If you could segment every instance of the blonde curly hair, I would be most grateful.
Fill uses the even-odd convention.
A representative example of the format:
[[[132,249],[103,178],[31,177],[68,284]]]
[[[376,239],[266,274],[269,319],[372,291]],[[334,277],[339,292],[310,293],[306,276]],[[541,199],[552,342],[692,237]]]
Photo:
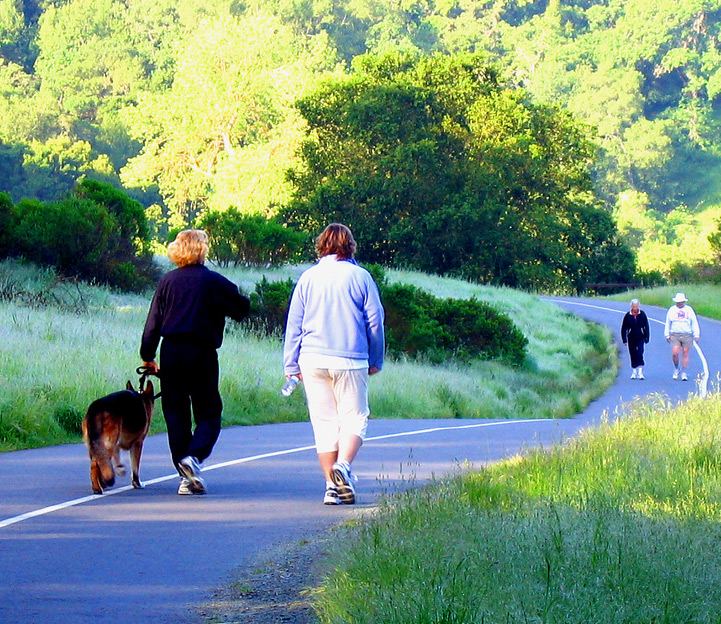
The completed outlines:
[[[195,229],[188,229],[178,233],[175,240],[168,245],[167,252],[169,259],[179,267],[182,267],[195,264],[204,264],[209,250],[209,243],[207,234],[203,230]]]

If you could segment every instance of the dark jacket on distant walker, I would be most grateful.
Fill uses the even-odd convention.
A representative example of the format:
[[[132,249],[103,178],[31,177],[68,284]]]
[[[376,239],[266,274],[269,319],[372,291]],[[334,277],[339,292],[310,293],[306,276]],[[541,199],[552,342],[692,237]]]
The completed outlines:
[[[630,312],[626,313],[622,322],[621,333],[622,342],[628,345],[631,363],[631,368],[636,368],[644,365],[644,345],[648,343],[650,336],[648,320],[644,311],[640,310],[638,314],[634,315]]]

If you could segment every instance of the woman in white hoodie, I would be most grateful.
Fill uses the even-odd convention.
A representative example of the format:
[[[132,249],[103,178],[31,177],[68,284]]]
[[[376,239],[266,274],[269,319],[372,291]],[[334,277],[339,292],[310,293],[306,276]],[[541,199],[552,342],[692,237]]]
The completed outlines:
[[[355,498],[354,477],[351,472],[351,464],[362,444],[366,433],[369,410],[367,393],[369,376],[382,370],[385,349],[384,326],[384,312],[377,287],[369,272],[358,265],[353,258],[357,246],[350,230],[346,225],[331,223],[317,238],[316,247],[320,261],[301,275],[294,289],[288,311],[284,345],[284,370],[286,377],[296,376],[303,380],[307,403],[319,460],[326,482],[324,504],[354,504]]]

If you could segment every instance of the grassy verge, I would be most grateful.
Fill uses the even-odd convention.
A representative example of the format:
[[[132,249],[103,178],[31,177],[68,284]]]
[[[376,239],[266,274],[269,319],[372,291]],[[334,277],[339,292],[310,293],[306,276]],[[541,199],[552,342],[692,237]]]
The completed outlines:
[[[565,446],[530,454],[417,491],[411,491],[381,508],[375,517],[347,530],[351,533],[332,557],[335,568],[317,593],[315,606],[322,624],[466,623],[591,622],[598,624],[653,622],[718,622],[721,611],[721,565],[716,551],[721,535],[721,436],[717,425],[721,416],[721,399],[716,395],[708,400],[693,399],[674,410],[660,402],[650,405],[639,404],[631,416],[586,432]]]
[[[699,315],[721,320],[721,286],[708,284],[698,284],[696,285],[680,285],[659,287],[650,289],[638,289],[619,295],[613,295],[608,298],[619,301],[628,301],[632,298],[638,298],[643,305],[652,305],[667,308],[673,305],[671,299],[678,292],[684,292],[689,300],[689,303]]]
[[[57,281],[53,274],[12,262],[0,262],[0,451],[79,441],[79,425],[88,404],[95,398],[125,387],[126,380],[138,381],[134,370],[140,363],[138,353],[140,338],[152,293],[123,297],[100,288]],[[382,374],[372,379],[370,400],[375,418],[571,417],[613,382],[617,358],[609,334],[535,297],[507,289],[486,288],[455,280],[445,280],[419,274],[390,272],[391,279],[410,281],[441,297],[477,297],[488,301],[510,314],[529,340],[527,363],[520,369],[483,361],[464,366],[451,363],[441,366],[409,361],[389,361]],[[278,395],[282,379],[281,338],[260,339],[245,332],[242,325],[230,323],[220,353],[225,426],[306,420],[307,416],[302,391],[286,399]],[[303,266],[261,271],[223,270],[248,293],[263,274],[274,280],[298,276]],[[165,429],[159,406],[152,429],[153,433]]]

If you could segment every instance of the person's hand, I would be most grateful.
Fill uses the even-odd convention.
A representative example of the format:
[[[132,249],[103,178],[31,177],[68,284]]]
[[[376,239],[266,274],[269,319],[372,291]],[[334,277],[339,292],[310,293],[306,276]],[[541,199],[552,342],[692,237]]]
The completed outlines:
[[[299,373],[295,373],[292,375],[286,375],[286,380],[290,379],[291,376],[295,376],[296,377],[301,381],[303,381],[303,378],[302,373],[298,372]]]
[[[623,342],[624,347],[626,344],[627,346],[627,342]]]
[[[694,339],[696,343],[699,343],[700,339],[700,337],[695,337]]]
[[[375,366],[370,366],[368,370],[369,377],[371,375],[373,375],[379,372],[379,368]]]
[[[670,337],[666,337],[666,341],[670,343],[671,340]]]
[[[156,362],[154,361],[150,361],[148,362],[143,362],[143,368],[144,368],[148,369],[150,373],[154,374],[158,374],[159,368]]]

